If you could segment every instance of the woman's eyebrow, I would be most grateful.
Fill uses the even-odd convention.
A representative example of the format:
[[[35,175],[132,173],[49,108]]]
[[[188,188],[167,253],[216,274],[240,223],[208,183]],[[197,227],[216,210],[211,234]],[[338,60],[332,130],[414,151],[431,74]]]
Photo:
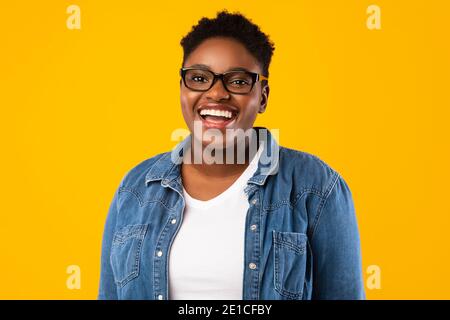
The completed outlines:
[[[227,70],[228,71],[246,71],[248,72],[249,70],[243,67],[233,67]]]
[[[212,71],[210,67],[210,66],[203,64],[194,64],[189,67],[191,68],[196,68],[207,69],[211,71]],[[232,71],[249,71],[249,70],[243,67],[231,67],[225,72]]]

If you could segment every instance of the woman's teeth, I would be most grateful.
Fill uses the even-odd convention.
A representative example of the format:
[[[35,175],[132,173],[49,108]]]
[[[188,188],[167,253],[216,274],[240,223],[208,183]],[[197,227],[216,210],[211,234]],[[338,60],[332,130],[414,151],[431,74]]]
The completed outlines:
[[[211,116],[224,117],[230,119],[232,118],[232,112],[228,111],[215,110],[205,109],[200,111],[200,115],[203,116]]]

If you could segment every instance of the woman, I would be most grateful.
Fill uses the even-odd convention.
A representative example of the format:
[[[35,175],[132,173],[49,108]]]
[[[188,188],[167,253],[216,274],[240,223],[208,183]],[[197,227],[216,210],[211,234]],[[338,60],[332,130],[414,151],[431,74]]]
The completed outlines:
[[[279,146],[269,130],[253,127],[257,114],[265,111],[269,97],[268,70],[274,48],[273,43],[256,25],[240,14],[232,14],[222,11],[213,19],[204,18],[180,41],[184,51],[180,83],[182,113],[191,134],[171,152],[160,154],[144,161],[128,172],[115,193],[106,222],[103,238],[99,299],[243,299],[247,300],[328,299],[364,299],[358,230],[351,193],[341,176],[316,156]]]

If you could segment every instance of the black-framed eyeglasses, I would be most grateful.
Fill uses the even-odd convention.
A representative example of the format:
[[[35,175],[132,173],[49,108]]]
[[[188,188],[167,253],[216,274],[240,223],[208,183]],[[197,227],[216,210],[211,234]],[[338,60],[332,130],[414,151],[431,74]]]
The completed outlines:
[[[258,81],[268,80],[268,78],[257,73],[243,70],[230,71],[220,74],[218,74],[206,69],[196,68],[181,68],[180,72],[184,85],[191,90],[196,91],[208,91],[215,83],[219,79],[221,80],[226,90],[231,93],[238,94],[248,94],[252,89],[255,83]]]

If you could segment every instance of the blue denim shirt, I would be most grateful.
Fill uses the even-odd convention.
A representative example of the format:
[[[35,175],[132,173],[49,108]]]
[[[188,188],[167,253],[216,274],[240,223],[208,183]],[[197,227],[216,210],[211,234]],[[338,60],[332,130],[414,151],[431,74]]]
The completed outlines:
[[[352,196],[348,186],[339,174],[316,156],[279,146],[269,131],[266,142],[269,162],[261,160],[255,173],[248,181],[245,192],[248,196],[249,208],[246,216],[244,254],[243,300],[353,299],[365,299],[361,262],[359,235]],[[176,159],[181,159],[184,145],[190,143],[191,135],[177,145],[174,151],[160,154],[144,161],[129,171],[122,180],[114,195],[106,221],[103,237],[101,259],[101,272],[98,299],[148,299],[165,300],[169,298],[168,259],[172,242],[182,224],[185,201],[183,197],[180,164]],[[279,152],[271,152],[275,146]]]

